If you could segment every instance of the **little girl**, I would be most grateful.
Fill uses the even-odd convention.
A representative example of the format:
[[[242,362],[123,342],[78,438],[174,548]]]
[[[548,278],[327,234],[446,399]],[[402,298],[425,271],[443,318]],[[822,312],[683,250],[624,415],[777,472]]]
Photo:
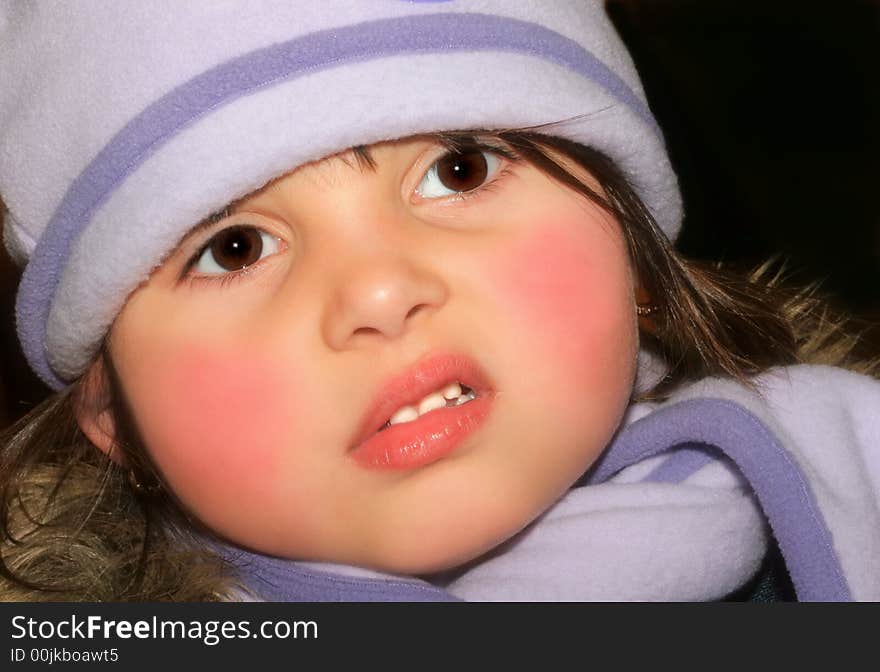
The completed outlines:
[[[487,0],[131,3],[2,2],[0,30],[0,175],[6,246],[25,266],[17,303],[18,331],[30,365],[58,393],[5,434],[0,465],[3,599],[146,600],[264,599],[269,600],[703,600],[768,596],[818,600],[880,599],[880,384],[876,364],[852,361],[849,339],[810,293],[785,291],[766,266],[747,277],[684,260],[672,247],[682,220],[677,183],[632,64],[598,1],[516,2]]]

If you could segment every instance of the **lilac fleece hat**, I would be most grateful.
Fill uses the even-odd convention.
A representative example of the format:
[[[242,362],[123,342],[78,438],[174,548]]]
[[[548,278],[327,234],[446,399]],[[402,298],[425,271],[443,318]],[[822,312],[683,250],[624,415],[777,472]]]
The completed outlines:
[[[13,257],[26,264],[17,302],[17,324],[26,357],[45,383],[60,389],[84,371],[128,295],[196,223],[219,208],[304,163],[351,147],[425,132],[472,128],[507,129],[561,122],[551,132],[600,149],[615,159],[668,236],[674,239],[681,221],[681,200],[660,131],[649,110],[632,61],[597,0],[308,0],[179,0],[65,2],[0,0],[0,192],[6,205],[4,239]]]

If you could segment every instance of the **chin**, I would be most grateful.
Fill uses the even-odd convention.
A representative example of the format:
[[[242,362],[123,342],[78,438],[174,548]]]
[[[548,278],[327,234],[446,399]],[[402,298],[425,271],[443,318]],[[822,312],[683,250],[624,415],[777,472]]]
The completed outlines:
[[[454,569],[464,565],[482,555],[481,553],[468,553],[451,554],[447,553],[433,554],[426,553],[410,554],[402,553],[392,558],[384,559],[371,568],[388,573],[406,576],[421,576],[435,574]]]
[[[406,535],[400,539],[385,538],[380,542],[372,544],[370,557],[362,559],[359,564],[366,564],[377,570],[400,575],[413,576],[436,574],[463,566],[485,555],[508,539],[516,530],[506,534],[492,534],[462,535],[462,529],[457,529],[455,535],[432,534]]]

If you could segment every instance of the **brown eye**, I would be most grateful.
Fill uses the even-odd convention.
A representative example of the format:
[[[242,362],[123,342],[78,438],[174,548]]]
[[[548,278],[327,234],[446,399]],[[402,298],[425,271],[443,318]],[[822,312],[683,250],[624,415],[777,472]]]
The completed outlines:
[[[487,182],[496,172],[501,162],[493,153],[477,149],[470,149],[459,152],[450,152],[434,163],[422,179],[416,190],[419,195],[425,198],[437,198],[476,190]]]
[[[471,151],[461,154],[451,154],[438,161],[437,166],[438,178],[443,186],[454,191],[469,191],[478,187],[484,182],[488,174],[488,165],[484,153],[477,151]]]
[[[217,275],[239,271],[248,267],[265,257],[278,251],[279,247],[278,239],[265,232],[250,226],[233,226],[216,233],[201,253],[192,268],[195,273],[203,275]]]
[[[262,242],[259,232],[255,229],[242,227],[232,227],[221,232],[212,239],[209,248],[214,259],[219,266],[225,270],[230,271],[238,270],[254,263],[261,258]]]

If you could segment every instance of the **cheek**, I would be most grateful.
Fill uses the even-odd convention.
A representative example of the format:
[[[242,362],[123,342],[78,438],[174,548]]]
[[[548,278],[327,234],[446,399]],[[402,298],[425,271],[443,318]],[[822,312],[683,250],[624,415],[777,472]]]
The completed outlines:
[[[603,230],[588,231],[583,221],[551,223],[506,249],[495,262],[493,273],[496,278],[496,292],[515,326],[512,330],[519,350],[541,363],[549,378],[546,383],[573,395],[590,382],[599,385],[620,380],[622,368],[635,357],[635,347],[631,341],[636,329],[632,315],[630,279],[626,258],[618,244]]]
[[[290,428],[296,426],[295,410],[298,406],[294,390],[296,379],[288,370],[282,376],[275,366],[254,356],[253,350],[192,348],[158,357],[156,366],[147,367],[139,378],[142,403],[135,405],[139,426],[154,458],[176,491],[186,500],[204,501],[219,496],[229,502],[228,496],[268,486],[267,474],[277,473],[286,436],[290,439]]]

